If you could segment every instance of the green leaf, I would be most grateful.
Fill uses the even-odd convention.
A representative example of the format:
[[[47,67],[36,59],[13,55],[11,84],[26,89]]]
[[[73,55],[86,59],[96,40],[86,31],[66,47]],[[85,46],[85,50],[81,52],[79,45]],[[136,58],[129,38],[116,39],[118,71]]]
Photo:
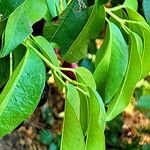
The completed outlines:
[[[123,3],[124,7],[130,8],[134,10],[137,10],[138,8],[138,1],[136,0],[125,0],[124,5]]]
[[[107,117],[107,121],[109,121],[113,119],[114,118],[125,109],[128,105],[132,96],[134,88],[136,84],[139,80],[141,76],[142,70],[142,66],[140,52],[142,48],[142,41],[140,37],[135,33],[131,31],[129,33],[129,54],[130,52],[129,62],[126,74],[121,86],[117,93],[108,106]]]
[[[143,78],[150,72],[150,68],[149,64],[150,56],[149,50],[150,44],[149,40],[148,40],[150,36],[150,26],[144,21],[142,16],[138,15],[137,14],[137,13],[132,11],[129,9],[127,9],[128,15],[130,20],[128,22],[129,28],[135,32],[142,38],[143,42],[143,46],[142,57],[141,55],[142,59],[142,65],[143,69],[141,78]]]
[[[125,31],[122,27],[122,24],[112,17],[110,17],[109,21],[113,22],[120,30],[122,34],[124,37],[124,38],[126,41],[127,42],[128,37]],[[122,5],[116,7],[121,7],[121,9],[119,9],[115,11],[112,12],[120,18],[125,20],[128,19],[128,14],[127,16],[126,10],[125,12],[123,8],[122,10],[122,6]]]
[[[46,0],[49,11],[52,17],[56,17],[59,16],[59,13],[60,15],[67,6],[67,1],[65,0],[59,1],[61,0]]]
[[[54,78],[56,83],[58,87],[58,89],[61,93],[63,91],[65,83],[63,81],[60,75],[55,72],[54,73]]]
[[[9,133],[14,129],[24,120],[32,114],[35,109],[37,104],[38,104],[40,98],[44,87],[46,74],[45,73],[45,67],[42,61],[41,60],[32,50],[28,49],[26,54],[12,75],[10,79],[7,83],[5,87],[0,96],[0,137],[1,137]]]
[[[26,48],[22,45],[19,45],[13,52],[13,69],[14,71],[24,56],[26,52]]]
[[[81,126],[79,121],[80,109],[80,99],[78,93],[78,92],[74,86],[69,84],[69,85],[66,86],[66,94],[65,110],[64,125],[63,123],[62,137],[61,150],[69,150],[71,148],[73,150],[77,150],[75,149],[82,150],[83,150],[85,146],[84,142],[84,138]]]
[[[107,3],[111,0],[101,0],[100,3],[103,4]]]
[[[2,21],[0,19],[0,38],[1,36],[5,29],[6,24],[6,20]],[[0,39],[0,40],[1,40],[2,39]]]
[[[89,120],[89,117],[88,110],[89,112],[88,107],[88,100],[87,95],[84,95],[86,94],[81,91],[79,89],[78,91],[80,99],[80,122],[82,129],[84,137],[85,136],[87,132]]]
[[[61,48],[61,54],[64,56],[74,40],[75,40],[78,35],[81,31],[87,21],[88,17],[88,10],[89,9],[85,8],[82,10],[79,5],[77,0],[73,0],[69,5],[65,11],[60,15],[58,20],[45,25],[44,30],[44,36],[51,42],[56,42]],[[88,7],[85,5],[84,3],[85,7]],[[61,36],[61,41],[60,39]],[[70,22],[71,20],[71,24]]]
[[[128,19],[136,21],[145,22],[145,20],[139,13],[134,10],[130,8],[126,8],[127,13],[129,18]]]
[[[28,35],[32,33],[32,25],[39,20],[45,15],[47,8],[44,0],[26,0],[24,3],[17,8],[15,10],[9,17],[8,20],[6,27],[5,33],[4,46],[2,50],[0,52],[0,57],[3,57],[7,55],[12,51],[19,45],[21,44]]]
[[[85,56],[87,52],[88,41],[91,37],[95,37],[101,30],[103,26],[104,23],[105,13],[103,6],[100,5],[98,0],[95,1],[95,5],[92,7],[88,8],[85,2],[81,1],[83,2],[82,6],[78,1],[79,0],[73,0],[69,5],[65,11],[60,15],[58,20],[56,21],[46,25],[44,29],[44,35],[49,41],[56,42],[60,47],[61,53],[64,58],[67,62],[74,62],[79,60]],[[62,37],[61,39],[60,41],[60,37]]]
[[[105,138],[104,133],[105,127],[106,121],[105,123],[106,115],[104,105],[102,100],[98,93],[97,94],[96,90],[89,87],[88,88],[90,97],[88,98],[89,116],[89,125],[87,134],[86,149],[87,150],[105,150]]]
[[[47,5],[50,13],[52,16],[53,17],[59,16],[58,15],[57,6],[56,8],[57,1],[58,1],[58,5],[59,3],[60,2],[57,0],[50,0],[46,0]]]
[[[106,103],[110,101],[117,92],[126,72],[128,61],[128,47],[125,41],[121,32],[117,26],[113,23],[109,22],[107,29],[106,38],[105,36],[104,42],[102,46],[98,51],[96,55],[96,68],[94,73],[94,77],[97,85],[98,90],[103,99]]]
[[[143,3],[143,8],[144,14],[146,19],[150,26],[150,7],[149,3],[150,1],[148,0],[144,0]]]
[[[90,9],[92,9],[89,17],[87,21],[87,22],[82,30],[78,36],[72,44],[68,51],[67,52],[64,57],[65,60],[69,62],[74,62],[79,60],[85,56],[87,54],[88,46],[89,39],[93,39],[96,38],[101,31],[103,27],[105,19],[105,13],[104,9],[102,5],[100,5],[100,0],[95,0],[95,5]]]
[[[96,89],[96,84],[93,76],[89,70],[83,67],[79,67],[74,69],[75,70],[75,74],[78,82],[79,82],[91,87],[91,88]]]
[[[9,77],[9,73],[10,63],[9,56],[2,58],[0,58],[0,88],[5,84]]]
[[[4,15],[3,16],[2,18],[4,19],[8,17],[16,8],[24,2],[24,0],[1,0],[0,3],[0,14]]]
[[[84,91],[78,90],[78,91],[80,99],[80,121],[82,128],[84,136],[85,135],[87,131],[88,125],[88,117],[89,119],[88,111],[89,111],[87,106],[88,104],[88,100],[87,95],[85,95],[88,91],[87,86],[89,86],[94,89],[96,89],[96,84],[93,76],[89,70],[85,68],[81,67],[79,67],[74,69],[76,77],[76,80],[80,83],[81,83],[86,86],[78,86]]]
[[[35,41],[40,49],[42,53],[50,62],[56,66],[59,66],[59,62],[52,46],[51,43],[48,42],[45,38],[41,36],[38,36],[34,38]]]

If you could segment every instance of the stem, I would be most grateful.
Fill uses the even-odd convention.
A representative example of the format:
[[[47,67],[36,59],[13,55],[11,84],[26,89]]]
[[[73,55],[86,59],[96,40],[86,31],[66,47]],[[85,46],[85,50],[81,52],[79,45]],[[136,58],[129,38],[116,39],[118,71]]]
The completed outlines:
[[[33,47],[35,46],[31,46],[33,45],[29,43],[31,42],[26,41],[23,43],[26,47],[30,47],[43,61],[52,69],[52,72],[57,72],[58,73],[64,78],[71,83],[78,86],[86,86],[83,84],[73,80],[64,74],[61,70],[65,70],[74,72],[73,69],[67,68],[65,68],[65,69],[61,67],[57,67],[54,65],[46,58],[37,50],[35,50],[37,49]],[[31,40],[31,38],[26,39],[29,40]]]
[[[60,70],[65,71],[70,71],[74,73],[75,72],[74,69],[70,68],[68,68],[58,67]]]
[[[121,9],[124,8],[124,5],[120,5],[112,8],[106,8],[109,9],[111,11],[116,11]]]
[[[125,20],[118,17],[118,16],[111,12],[111,10],[107,8],[105,8],[105,11],[112,17],[116,20],[121,24],[125,24]]]
[[[76,87],[77,91],[78,90],[85,95],[89,97],[89,96],[88,92],[86,92],[79,87]]]
[[[68,81],[73,84],[79,86],[86,86],[83,84],[78,82],[71,79],[62,72],[59,70],[57,70],[58,73]]]
[[[9,76],[10,78],[13,72],[13,56],[11,51],[10,56],[10,71]]]
[[[127,26],[123,24],[122,26],[121,24],[121,26],[126,33],[129,34],[130,30],[131,31]]]
[[[49,66],[52,70],[56,70],[58,68],[54,65],[46,58],[37,50],[29,43],[27,42],[26,41],[25,46],[32,48],[33,51],[36,52],[37,55]]]
[[[110,22],[108,18],[106,16],[105,19],[107,22],[108,24]]]
[[[119,22],[121,26],[128,35],[130,31],[130,29],[124,24],[129,20],[119,18],[118,16],[111,12],[111,9],[105,8],[105,11],[112,17],[117,21]],[[108,23],[110,21],[106,18],[105,18]],[[122,5],[121,5],[122,7],[124,6]],[[120,8],[121,8],[121,7],[120,6]]]

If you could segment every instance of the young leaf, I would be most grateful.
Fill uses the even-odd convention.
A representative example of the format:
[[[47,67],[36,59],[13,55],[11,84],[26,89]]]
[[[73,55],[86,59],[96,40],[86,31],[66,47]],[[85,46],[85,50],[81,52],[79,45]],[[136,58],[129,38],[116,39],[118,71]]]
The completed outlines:
[[[88,69],[82,67],[79,67],[74,69],[75,71],[76,77],[78,82],[79,82],[91,87],[91,88],[96,89],[96,84],[92,74],[91,73]]]
[[[71,148],[72,150],[76,150],[77,149],[79,150],[83,150],[85,146],[84,142],[84,138],[81,126],[79,121],[80,109],[80,99],[78,93],[78,92],[74,86],[69,84],[66,88],[67,92],[66,90],[67,95],[66,93],[65,111],[64,124],[63,123],[62,137],[61,150],[69,150]]]
[[[123,3],[124,7],[130,8],[136,10],[138,9],[138,4],[137,0],[125,0],[124,5]]]
[[[110,22],[109,23],[107,29],[106,38],[105,36],[104,42],[102,46],[98,51],[96,55],[96,69],[94,73],[94,77],[100,94],[106,103],[109,102],[116,93],[117,92],[126,72],[128,61],[128,47],[125,41],[121,32],[118,27],[114,24]]]
[[[97,94],[96,90],[89,87],[88,88],[90,97],[88,98],[89,116],[89,125],[87,133],[86,150],[105,150],[105,138],[104,133],[105,127],[106,121],[105,123],[106,115],[104,105],[102,100],[98,93]]]
[[[150,26],[150,7],[149,3],[150,1],[148,0],[144,0],[143,3],[143,8],[144,14],[146,19]]]
[[[61,49],[61,53],[64,58],[67,62],[74,62],[79,60],[85,56],[87,52],[87,47],[89,38],[91,38],[90,36],[95,37],[95,33],[97,35],[101,30],[104,23],[105,13],[103,6],[100,5],[98,0],[95,1],[95,5],[92,7],[88,8],[85,2],[83,1],[82,0],[82,5],[77,1],[79,0],[73,0],[69,5],[67,9],[60,15],[58,20],[49,24],[46,25],[44,29],[44,34],[46,38],[50,41],[58,43]],[[60,37],[62,37],[61,39],[60,41]]]
[[[10,63],[9,56],[2,58],[0,58],[0,88],[5,84],[9,77],[9,73]]]
[[[12,51],[19,45],[21,44],[28,35],[32,33],[32,25],[39,20],[45,15],[47,9],[45,1],[41,0],[26,0],[24,3],[17,8],[15,10],[9,17],[8,20],[6,27],[5,34],[4,45],[3,49],[0,52],[0,57],[3,57],[7,55]]]
[[[56,66],[59,66],[59,62],[52,46],[51,43],[48,42],[45,38],[41,36],[38,36],[34,38],[35,41],[40,49],[42,53],[50,62]]]
[[[142,48],[142,41],[140,37],[135,33],[131,31],[129,33],[129,54],[130,52],[129,62],[126,74],[121,86],[117,93],[108,106],[107,117],[107,121],[109,121],[113,119],[114,118],[125,109],[128,105],[132,96],[134,88],[136,84],[139,80],[141,76],[142,70],[142,66],[140,52]]]
[[[24,120],[32,114],[36,107],[38,103],[44,87],[46,74],[45,73],[45,67],[42,61],[41,60],[32,50],[28,49],[26,54],[25,56],[17,67],[16,69],[7,83],[0,96],[0,137],[1,137],[9,133],[14,129]]]

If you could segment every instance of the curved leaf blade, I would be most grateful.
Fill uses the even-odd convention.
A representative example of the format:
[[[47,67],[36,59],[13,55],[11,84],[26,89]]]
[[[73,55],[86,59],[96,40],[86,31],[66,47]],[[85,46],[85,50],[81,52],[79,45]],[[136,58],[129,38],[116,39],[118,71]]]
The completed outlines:
[[[24,57],[12,75],[10,79],[6,85],[0,96],[0,137],[1,137],[12,131],[15,128],[24,120],[32,114],[38,103],[44,87],[46,74],[45,73],[45,67],[43,63],[39,57],[31,50],[29,49]]]
[[[55,53],[53,48],[51,44],[51,43],[48,42],[45,38],[41,36],[36,36],[38,37],[34,37],[34,39],[41,51],[44,56],[52,63],[56,66],[59,66],[59,62],[57,58],[56,53]]]
[[[79,82],[91,87],[91,88],[96,89],[96,84],[93,76],[89,70],[83,67],[79,67],[74,69],[75,71],[76,77],[78,82]]]
[[[142,59],[142,63],[143,69],[141,78],[143,78],[149,73],[150,69],[149,63],[150,57],[149,49],[150,45],[150,43],[148,39],[149,39],[150,35],[150,27],[146,22],[142,16],[141,16],[136,12],[130,9],[127,9],[127,12],[130,20],[128,22],[129,28],[135,32],[141,37],[143,41],[143,45],[142,56],[141,55]]]
[[[82,129],[84,137],[85,136],[87,132],[89,120],[88,105],[88,99],[87,95],[84,95],[86,94],[81,91],[79,89],[78,91],[80,99],[80,122]]]
[[[61,48],[61,52],[62,56],[64,56],[71,45],[81,31],[85,25],[86,21],[87,23],[88,15],[88,11],[87,6],[84,1],[83,4],[84,4],[84,8],[80,8],[80,6],[78,2],[78,0],[73,0],[68,6],[65,10],[59,17],[57,21],[53,22],[50,23],[45,25],[44,30],[44,36],[51,42],[56,42]],[[60,41],[60,37],[62,37],[61,39]]]
[[[138,1],[136,0],[125,0],[124,4],[122,5],[125,7],[130,8],[134,10],[137,10],[138,8]]]
[[[60,47],[61,53],[64,58],[67,62],[75,62],[79,60],[85,56],[87,52],[87,49],[88,41],[91,37],[95,37],[101,30],[103,26],[104,23],[105,13],[103,6],[99,4],[99,0],[96,0],[94,6],[92,7],[87,7],[87,4],[83,1],[82,0],[82,5],[77,1],[79,0],[75,0],[70,3],[70,4],[66,10],[62,13],[57,21],[46,25],[44,29],[44,35],[49,41],[56,42]],[[60,41],[60,37],[62,37],[61,39]]]
[[[94,76],[97,86],[99,92],[105,102],[108,103],[117,92],[126,72],[128,61],[128,47],[125,41],[121,32],[117,26],[113,23],[109,22],[107,30],[107,34],[103,44],[101,48],[99,50],[96,55],[96,69],[94,73]]]
[[[150,7],[149,3],[150,1],[148,0],[144,0],[143,3],[143,9],[145,17],[149,25],[150,25]]]
[[[95,0],[95,3],[93,7],[92,8],[91,13],[87,21],[87,22],[82,30],[78,36],[72,44],[68,51],[67,52],[64,57],[65,60],[69,62],[75,62],[79,60],[84,57],[87,53],[89,39],[95,39],[101,31],[103,27],[105,20],[105,11],[103,6],[101,5],[100,4],[100,0]]]
[[[92,150],[90,149],[99,150],[105,150],[105,138],[104,133],[106,121],[106,115],[104,105],[102,100],[98,93],[97,93],[95,89],[90,89],[92,88],[88,87],[90,97],[88,98],[89,116],[89,125],[87,133],[86,150]]]
[[[107,121],[109,121],[113,119],[114,118],[125,109],[128,105],[131,99],[133,92],[134,88],[136,84],[140,79],[142,71],[142,65],[140,52],[143,46],[141,38],[135,33],[131,31],[129,33],[129,51],[130,53],[129,62],[126,74],[124,80],[121,85],[119,90],[117,94],[113,99],[108,106],[107,117]]]
[[[26,0],[23,4],[16,8],[16,10],[9,16],[5,31],[5,33],[4,46],[0,52],[0,57],[3,57],[7,55],[14,50],[17,46],[21,44],[28,35],[32,33],[32,25],[39,20],[45,15],[47,8],[44,0]]]
[[[1,0],[0,3],[0,14],[1,14],[4,16],[1,18],[5,19],[20,5],[25,1],[23,0],[16,0],[18,1],[14,0]]]
[[[83,150],[85,146],[83,133],[82,130],[79,120],[80,114],[80,99],[78,93],[78,92],[74,86],[69,84],[70,85],[66,85],[67,92],[66,96],[65,109],[65,114],[63,128],[62,135],[61,150],[69,150],[71,148],[73,150],[77,150],[75,149],[82,150]]]
[[[9,77],[9,73],[10,63],[9,56],[2,58],[0,58],[0,88],[5,84]]]

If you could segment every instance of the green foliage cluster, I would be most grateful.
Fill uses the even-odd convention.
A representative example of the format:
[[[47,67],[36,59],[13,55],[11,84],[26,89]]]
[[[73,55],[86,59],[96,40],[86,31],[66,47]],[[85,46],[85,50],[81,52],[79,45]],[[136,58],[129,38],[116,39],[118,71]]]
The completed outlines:
[[[107,121],[111,121],[127,107],[130,102],[136,83],[148,74],[150,70],[149,62],[150,58],[150,54],[149,50],[150,44],[149,40],[150,36],[149,16],[150,8],[145,0],[143,4],[144,13],[147,21],[137,12],[138,4],[137,0],[125,0],[123,4],[111,8],[107,8],[103,5],[109,0],[61,0],[24,0],[13,1],[5,0],[0,0],[0,35],[1,39],[0,62],[0,86],[1,90],[0,99],[0,137],[9,133],[19,125],[24,120],[32,114],[36,107],[40,99],[46,80],[46,69],[45,64],[50,69],[60,90],[65,89],[66,96],[65,107],[65,114],[62,132],[61,149],[66,150],[70,149],[87,150],[105,150],[105,137],[104,132]],[[80,61],[85,58],[89,52],[88,48],[90,41],[95,40],[106,25],[106,34],[102,46],[96,52],[93,48],[92,55],[96,57],[94,62],[95,68],[92,74],[88,69],[81,67],[74,69],[60,67],[58,59],[54,51],[54,45],[59,45],[61,55],[63,60],[72,63]],[[46,20],[43,31],[43,36],[33,36],[33,31],[32,26],[43,18]],[[70,78],[62,71],[70,71],[76,76],[76,81]]]

